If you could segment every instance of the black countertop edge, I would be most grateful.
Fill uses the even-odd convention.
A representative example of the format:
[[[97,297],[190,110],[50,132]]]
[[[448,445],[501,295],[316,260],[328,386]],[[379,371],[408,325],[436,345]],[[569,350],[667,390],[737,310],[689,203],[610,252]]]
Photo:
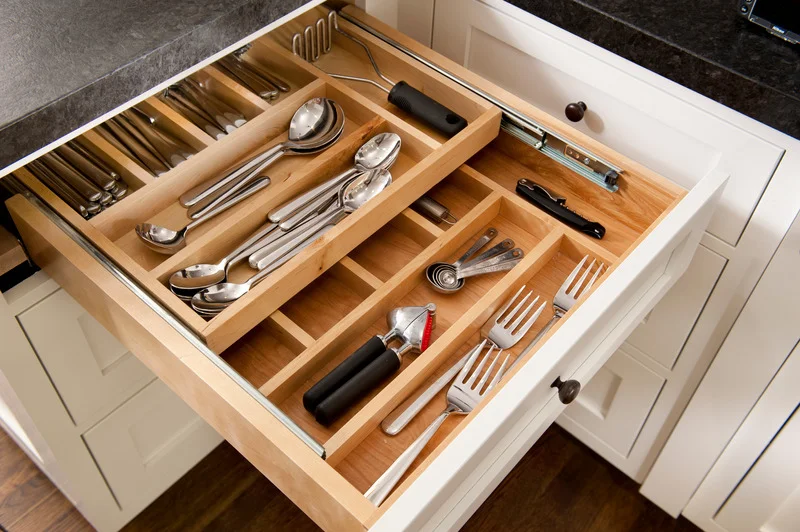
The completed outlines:
[[[58,139],[63,137],[180,73],[263,28],[299,7],[310,2],[308,0],[250,0],[231,5],[229,11],[156,46],[152,50],[71,92],[45,104],[36,110],[12,121],[0,129],[0,168],[4,168]],[[57,83],[57,79],[45,79],[40,83]]]
[[[800,138],[800,94],[786,94],[797,80],[791,79],[770,83],[757,79],[764,69],[775,68],[761,53],[759,64],[740,64],[738,71],[722,63],[724,59],[701,55],[696,51],[667,40],[655,30],[658,23],[650,22],[645,29],[629,20],[623,20],[618,16],[576,0],[507,0],[512,4],[576,35],[756,120],[796,138]],[[742,31],[757,32],[747,38],[765,39],[764,47],[784,56],[788,53],[781,47],[792,46],[742,20],[754,28],[743,27]],[[679,22],[674,17],[661,20],[664,33],[670,33]],[[799,63],[789,65],[786,77],[795,79]],[[710,5],[708,9],[720,9],[721,16],[726,16],[736,8],[724,12],[726,6]],[[636,0],[614,0],[606,3],[640,5]],[[796,52],[790,48],[788,55],[790,59]],[[605,0],[589,0],[603,5]],[[640,0],[646,4],[656,0]],[[678,9],[681,2],[688,0],[678,0]]]

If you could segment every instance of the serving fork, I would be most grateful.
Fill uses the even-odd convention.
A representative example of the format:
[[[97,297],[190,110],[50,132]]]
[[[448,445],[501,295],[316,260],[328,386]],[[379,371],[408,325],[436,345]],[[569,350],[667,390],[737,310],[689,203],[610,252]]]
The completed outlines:
[[[366,492],[365,496],[377,506],[383,502],[447,418],[452,414],[468,415],[496,385],[504,375],[509,356],[507,354],[493,378],[489,379],[502,353],[502,348],[495,356],[484,373],[484,368],[496,346],[490,345],[489,350],[469,377],[471,371],[479,355],[489,340],[487,339],[471,351],[469,358],[450,387],[447,393],[447,406],[442,412],[416,440],[410,445]]]
[[[432,384],[410,405],[404,409],[399,408],[384,419],[381,425],[382,430],[389,435],[396,435],[444,388],[463,367],[476,350],[482,349],[488,340],[492,346],[507,350],[517,344],[525,335],[536,321],[548,303],[544,300],[534,312],[534,307],[539,299],[537,295],[523,311],[523,306],[534,293],[530,290],[509,313],[508,311],[526,288],[524,284],[518,291],[506,304],[484,327],[491,323],[491,327],[485,336],[486,340],[469,351]],[[517,357],[509,369],[514,366],[519,357]]]

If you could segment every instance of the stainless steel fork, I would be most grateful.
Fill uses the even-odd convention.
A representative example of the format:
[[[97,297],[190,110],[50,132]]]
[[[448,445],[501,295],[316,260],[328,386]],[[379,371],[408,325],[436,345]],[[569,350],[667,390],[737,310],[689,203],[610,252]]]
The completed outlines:
[[[534,307],[539,300],[539,296],[535,297],[526,308],[522,311],[524,305],[533,294],[532,290],[528,292],[510,312],[508,311],[527,287],[523,285],[498,313],[484,325],[480,334],[495,346],[504,349],[509,349],[518,343],[525,335],[536,321],[546,306],[547,302],[543,301],[534,312]],[[389,435],[396,435],[445,387],[462,368],[475,351],[480,349],[487,343],[485,341],[468,352],[433,383],[406,408],[399,407],[383,420],[381,427],[384,432]],[[513,367],[519,357],[517,357],[509,368]],[[484,332],[486,327],[490,327],[488,333]]]
[[[496,346],[492,345],[472,374],[467,378],[487,340],[477,348],[473,350],[472,354],[447,392],[447,407],[429,426],[395,461],[373,485],[366,491],[365,496],[378,507],[383,502],[449,415],[454,414],[466,415],[471,412],[502,378],[510,355],[506,356],[491,381],[489,379],[502,353],[502,349],[495,355],[485,373],[484,368]]]

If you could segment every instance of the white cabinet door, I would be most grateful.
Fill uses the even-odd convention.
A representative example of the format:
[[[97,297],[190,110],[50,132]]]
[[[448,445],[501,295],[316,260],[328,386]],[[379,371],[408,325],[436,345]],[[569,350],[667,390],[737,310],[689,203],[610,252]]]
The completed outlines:
[[[48,373],[71,416],[81,432],[91,426],[156,377],[148,369],[81,306],[63,290],[59,290],[19,315],[18,319],[30,342]]]
[[[798,408],[800,400],[800,346],[797,346],[732,439],[684,511],[685,516],[707,531],[748,532],[757,530],[777,532],[795,532],[800,529],[800,415]]]

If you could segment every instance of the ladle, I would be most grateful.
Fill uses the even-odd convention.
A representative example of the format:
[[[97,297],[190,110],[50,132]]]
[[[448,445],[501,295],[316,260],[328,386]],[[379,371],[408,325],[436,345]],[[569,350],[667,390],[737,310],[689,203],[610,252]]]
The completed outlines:
[[[364,174],[349,184],[340,191],[337,207],[295,232],[290,233],[285,239],[277,240],[273,243],[252,254],[248,260],[251,267],[262,269],[280,258],[320,227],[328,225],[334,225],[375,197],[392,183],[392,177],[389,171],[384,169],[378,169]]]
[[[317,212],[320,207],[316,200],[326,195],[349,180],[355,178],[357,174],[377,169],[389,169],[395,162],[399,154],[402,142],[400,136],[394,133],[381,133],[374,136],[360,147],[355,154],[353,167],[347,170],[304,193],[269,213],[270,221],[281,224],[281,229],[287,231],[296,226],[298,221],[305,220],[312,212]],[[301,211],[305,214],[296,217]],[[288,223],[291,216],[293,223]]]
[[[185,247],[185,240],[188,232],[261,190],[270,184],[270,179],[265,176],[255,181],[239,194],[218,206],[201,217],[191,222],[178,231],[173,230],[149,223],[144,223],[136,225],[136,233],[145,244],[156,252],[170,255]]]

